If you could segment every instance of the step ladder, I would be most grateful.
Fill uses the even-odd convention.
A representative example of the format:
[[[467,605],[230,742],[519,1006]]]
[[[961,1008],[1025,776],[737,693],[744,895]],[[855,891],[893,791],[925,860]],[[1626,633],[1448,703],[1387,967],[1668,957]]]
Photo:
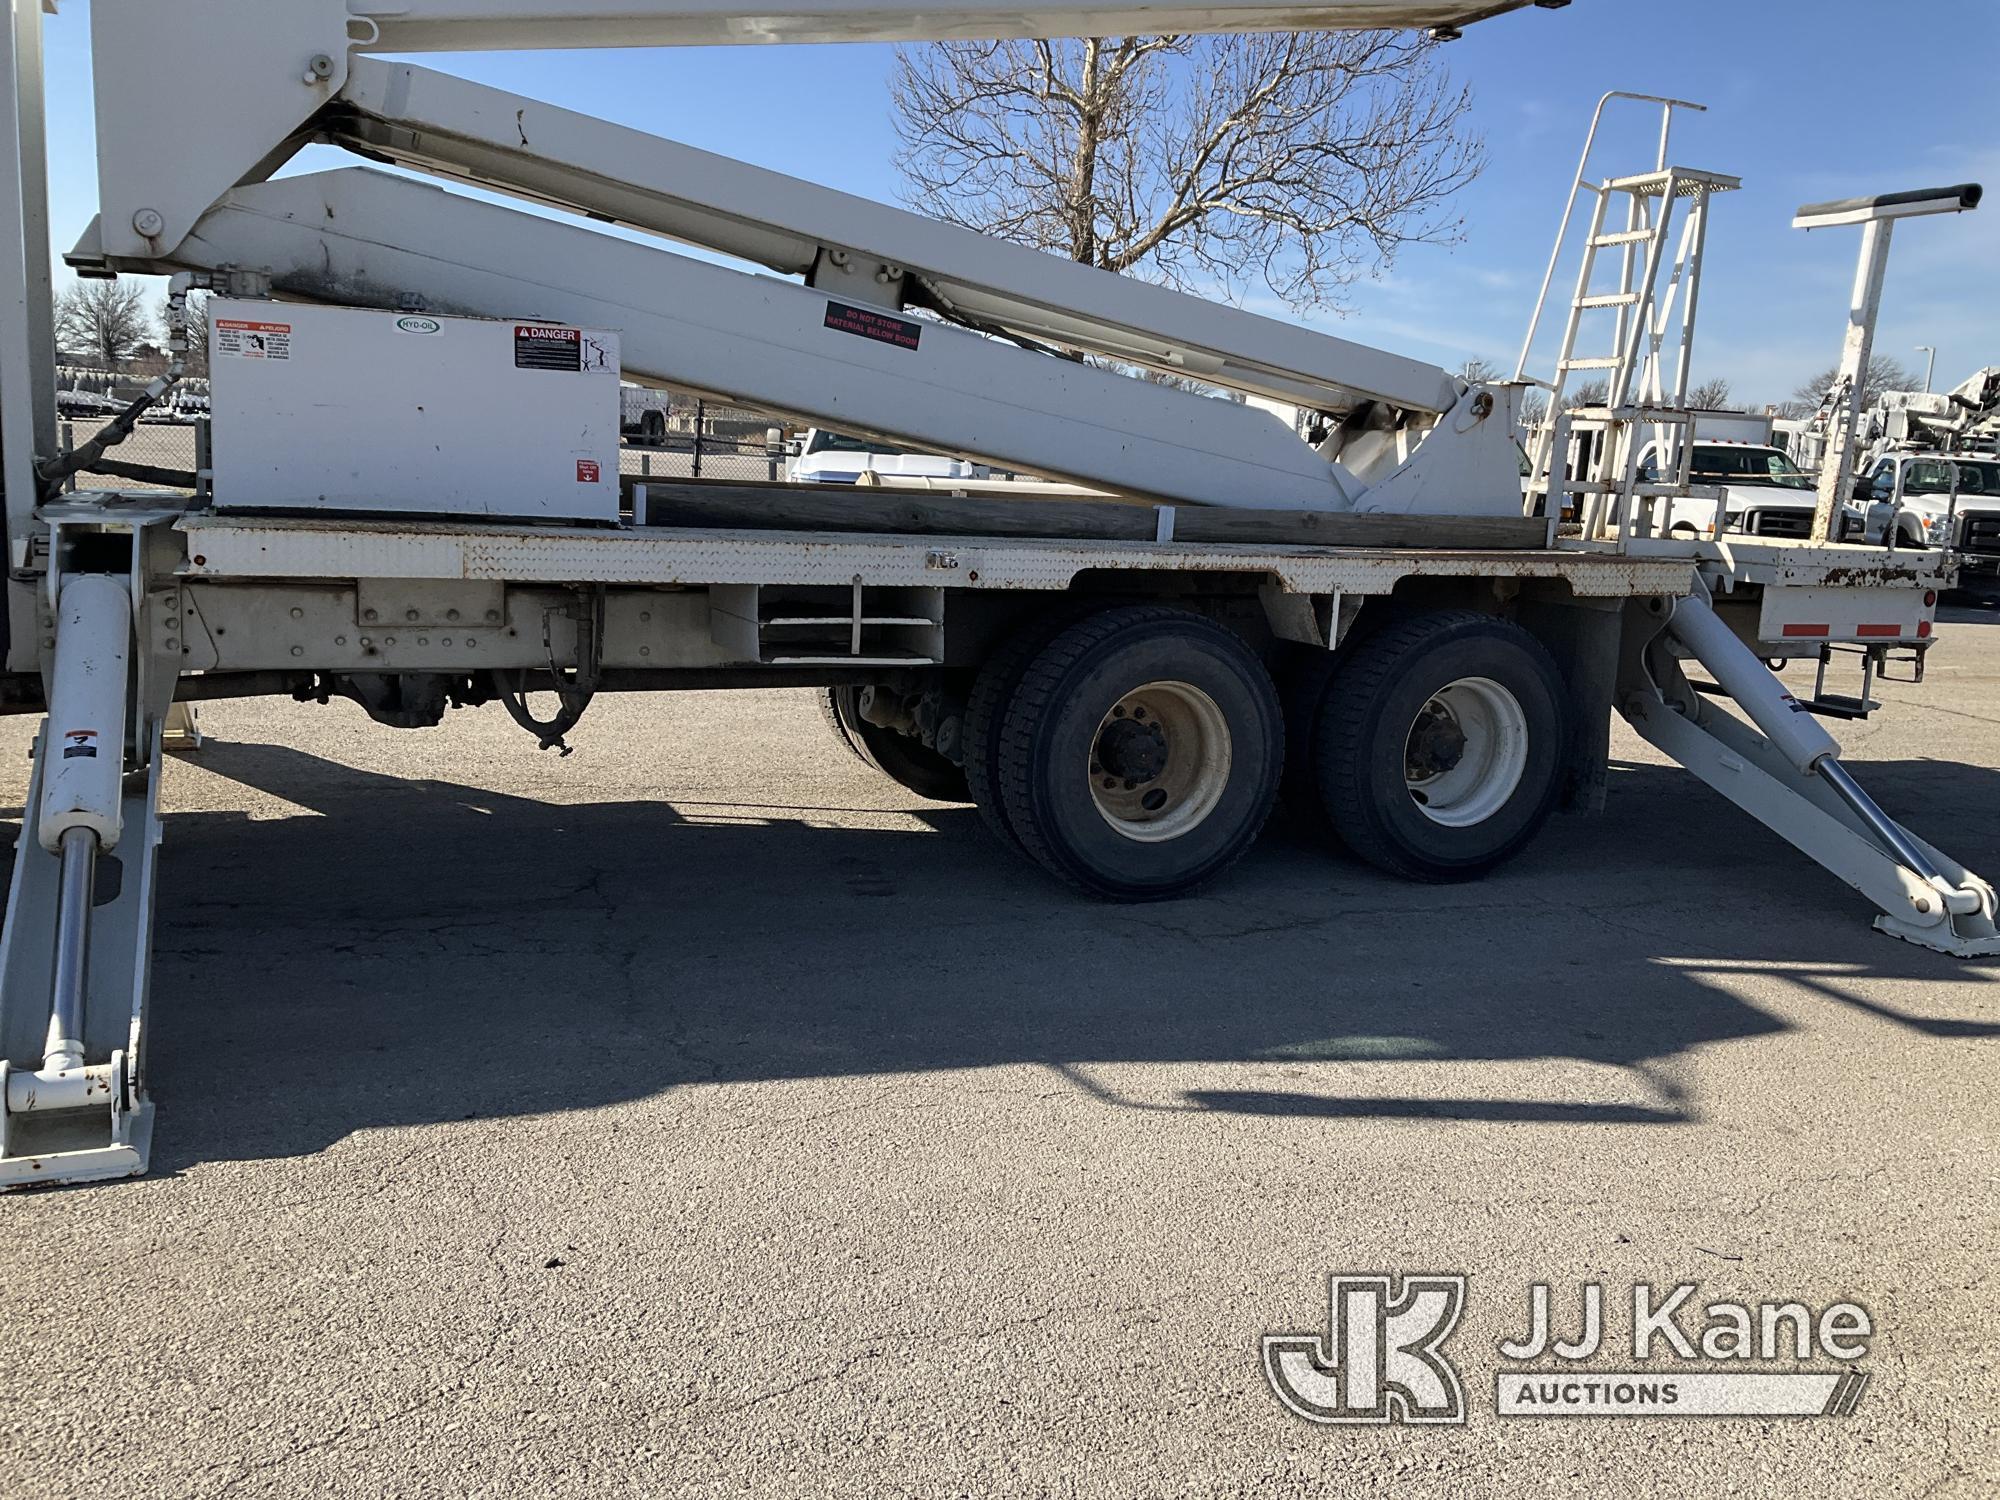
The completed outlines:
[[[1710,195],[1741,186],[1735,177],[1667,164],[1673,111],[1705,109],[1689,101],[1614,91],[1599,99],[1516,369],[1515,380],[1529,380],[1528,367],[1559,263],[1570,241],[1581,198],[1589,199],[1574,291],[1567,312],[1551,379],[1533,381],[1548,391],[1549,410],[1535,437],[1527,490],[1527,510],[1557,517],[1573,500],[1583,538],[1624,544],[1633,536],[1665,533],[1669,509],[1657,500],[1689,497],[1688,387]],[[1593,179],[1590,163],[1606,108],[1615,99],[1660,106],[1657,159],[1651,171]],[[1648,439],[1676,461],[1651,479],[1641,479],[1637,463]],[[1571,407],[1578,376],[1602,377],[1604,397]],[[1604,285],[1599,262],[1608,250],[1615,275]],[[1715,521],[1718,531],[1724,520],[1718,494]],[[1580,353],[1587,326],[1594,342]]]

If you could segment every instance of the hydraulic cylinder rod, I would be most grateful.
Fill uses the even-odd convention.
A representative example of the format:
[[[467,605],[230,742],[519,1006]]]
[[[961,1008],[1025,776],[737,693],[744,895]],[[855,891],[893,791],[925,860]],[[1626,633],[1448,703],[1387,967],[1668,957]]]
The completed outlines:
[[[1955,886],[1901,826],[1888,817],[1836,758],[1829,757],[1817,763],[1816,772],[1898,861],[1938,890],[1947,911],[1966,916],[1981,911],[1983,905],[1977,892]]]
[[[83,1012],[87,983],[88,945],[98,837],[91,829],[75,825],[64,832],[60,842],[61,865],[52,990],[51,1017],[43,1064],[46,1073],[82,1067],[84,1061]]]

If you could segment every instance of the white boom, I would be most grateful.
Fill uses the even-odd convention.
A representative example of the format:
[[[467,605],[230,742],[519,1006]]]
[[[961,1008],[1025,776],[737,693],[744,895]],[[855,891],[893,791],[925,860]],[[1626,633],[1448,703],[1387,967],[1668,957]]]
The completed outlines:
[[[1469,390],[1439,367],[1083,266],[527,98],[360,54],[364,48],[514,46],[545,37],[636,44],[705,39],[712,16],[668,6],[409,6],[364,17],[324,3],[295,8],[280,39],[255,0],[107,0],[92,12],[98,76],[101,217],[70,258],[81,268],[163,270],[260,266],[287,296],[390,305],[420,295],[430,309],[575,318],[594,300],[645,313],[655,336],[627,327],[626,359],[632,372],[857,432],[990,460],[1095,487],[1200,505],[1517,514],[1509,394]],[[727,253],[804,280],[814,296],[629,247],[450,198],[413,196],[374,178],[325,179],[317,213],[286,183],[257,187],[310,137],[330,140],[397,163]],[[949,12],[926,23],[949,35],[1013,35],[1118,23],[1214,30],[1288,24],[1441,26],[1514,6],[1330,5],[1300,12],[1226,6],[1208,11]],[[1175,373],[1333,415],[1369,411],[1317,455],[1271,417],[1005,348],[994,332]],[[827,334],[850,306],[927,309],[978,334],[925,323],[897,324],[905,349]],[[774,36],[905,35],[879,14],[830,5],[772,22]],[[176,113],[171,150],[152,121],[153,100]],[[217,35],[250,37],[249,48],[216,46]]]
[[[414,297],[427,312],[530,317],[620,329],[624,371],[840,428],[987,458],[1092,486],[1197,503],[1330,510],[1341,502],[1331,467],[1266,411],[1162,387],[1076,362],[1052,358],[947,325],[909,323],[911,346],[829,331],[827,295],[467,198],[373,170],[343,169],[238,188],[205,217],[177,252],[175,264],[205,269],[247,264],[269,269],[276,290],[291,297],[393,308]]]
[[[105,251],[112,256],[142,257],[170,250],[209,203],[237,182],[273,169],[282,142],[344,89],[356,53],[1032,37],[1143,33],[1423,27],[1449,33],[1463,23],[1520,8],[1531,0],[1317,0],[1291,5],[1040,4],[1026,9],[950,3],[918,9],[852,0],[798,0],[745,13],[725,0],[316,0],[131,0],[104,0],[91,10]],[[1549,7],[1569,0],[1532,0]]]

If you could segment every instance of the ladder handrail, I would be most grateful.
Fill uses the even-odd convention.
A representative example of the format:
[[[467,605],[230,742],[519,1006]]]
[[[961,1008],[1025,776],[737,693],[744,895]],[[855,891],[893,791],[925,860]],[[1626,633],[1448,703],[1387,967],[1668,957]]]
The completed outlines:
[[[1586,184],[1589,161],[1606,106],[1614,99],[1661,104],[1662,120],[1656,169],[1664,170],[1666,166],[1672,111],[1678,107],[1706,113],[1706,105],[1675,98],[1614,90],[1604,94],[1596,105],[1527,332],[1514,375],[1515,381],[1523,378],[1571,220],[1578,195]]]

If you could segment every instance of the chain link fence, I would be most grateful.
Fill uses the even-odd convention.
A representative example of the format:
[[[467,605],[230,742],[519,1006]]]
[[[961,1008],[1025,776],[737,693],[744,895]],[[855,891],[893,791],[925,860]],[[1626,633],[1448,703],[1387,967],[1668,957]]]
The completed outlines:
[[[782,420],[750,409],[688,397],[673,396],[666,407],[664,429],[651,438],[629,438],[621,452],[621,474],[636,477],[777,481],[785,477],[786,463]]]
[[[161,488],[190,489],[198,466],[198,419],[191,415],[170,420],[148,421],[143,418],[127,438],[104,452],[103,461],[118,467],[104,472],[89,471],[72,477],[66,487],[71,490],[97,488],[136,489]],[[90,442],[111,420],[105,416],[62,417],[58,431],[64,456]]]

